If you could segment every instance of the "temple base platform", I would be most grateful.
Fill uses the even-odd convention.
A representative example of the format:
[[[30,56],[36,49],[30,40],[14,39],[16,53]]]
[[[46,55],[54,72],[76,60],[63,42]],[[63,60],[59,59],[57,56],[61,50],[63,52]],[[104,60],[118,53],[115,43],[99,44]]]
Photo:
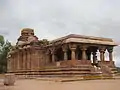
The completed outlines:
[[[96,79],[109,78],[113,78],[113,72],[107,71],[108,69],[105,68],[107,67],[97,68],[92,66],[86,65],[82,65],[84,66],[74,67],[68,67],[70,68],[66,67],[61,67],[57,68],[59,67],[44,68],[43,68],[39,70],[32,70],[34,71],[30,70],[22,70],[14,72],[7,72],[13,74],[14,74],[18,77],[16,78],[72,78],[87,79]],[[104,72],[102,71],[100,70],[104,70]]]

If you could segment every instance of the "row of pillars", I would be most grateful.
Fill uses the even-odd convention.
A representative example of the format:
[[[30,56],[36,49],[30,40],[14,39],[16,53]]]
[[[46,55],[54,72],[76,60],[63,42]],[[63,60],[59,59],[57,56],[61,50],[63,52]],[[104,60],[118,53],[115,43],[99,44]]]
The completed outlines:
[[[71,45],[69,45],[69,47],[66,45],[62,46],[62,48],[64,55],[64,61],[67,61],[68,59],[68,54],[67,56],[68,47],[71,51],[71,60],[76,60],[76,51],[75,53],[77,46],[78,45],[73,44]],[[104,62],[105,58],[104,57],[106,56],[104,56],[106,49],[109,53],[109,61],[113,61],[113,57],[112,53],[113,51],[113,47],[108,47],[102,46],[101,48],[101,45],[98,49],[100,53],[100,61],[103,62]],[[89,46],[83,45],[85,46],[81,46],[80,48],[82,52],[82,60],[87,60],[87,56],[86,51],[88,47]],[[52,56],[52,62],[55,62],[55,47],[54,47],[50,49]],[[93,63],[95,63],[97,58],[96,54],[97,50],[92,52],[93,58]]]
[[[39,63],[40,65],[39,61],[40,59],[39,50],[35,50],[25,49],[21,49],[23,50],[19,50],[11,54],[11,57],[8,58],[8,71],[12,71],[23,70],[34,70],[39,69]]]

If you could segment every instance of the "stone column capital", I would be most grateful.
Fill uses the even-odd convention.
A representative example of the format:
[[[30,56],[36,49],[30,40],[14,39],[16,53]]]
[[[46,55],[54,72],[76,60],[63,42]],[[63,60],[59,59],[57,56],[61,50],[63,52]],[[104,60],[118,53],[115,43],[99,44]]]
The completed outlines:
[[[49,48],[49,49],[51,53],[51,54],[55,54],[55,47],[51,47],[53,48]]]
[[[106,47],[104,46],[100,46],[99,48],[99,52],[103,52],[104,53],[106,49]]]
[[[75,50],[77,47],[77,45],[75,44],[69,44],[69,48],[72,50]]]
[[[71,51],[71,59],[73,60],[77,59],[75,57],[75,51],[77,47],[77,45],[73,43],[71,43],[70,42],[69,47]]]
[[[88,46],[84,45],[83,44],[80,48],[82,51],[82,60],[87,60],[87,58],[86,51]]]
[[[81,50],[84,51],[86,51],[88,46],[84,45],[82,47],[81,45]]]
[[[106,48],[105,46],[100,46],[99,49],[100,54],[100,58],[101,62],[104,62],[104,58],[105,56],[104,55]]]

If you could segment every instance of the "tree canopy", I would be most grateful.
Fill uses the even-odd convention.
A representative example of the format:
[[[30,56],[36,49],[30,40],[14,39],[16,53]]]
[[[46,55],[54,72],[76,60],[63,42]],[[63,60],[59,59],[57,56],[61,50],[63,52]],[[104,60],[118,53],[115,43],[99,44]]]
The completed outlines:
[[[6,72],[7,68],[7,55],[10,50],[11,46],[11,43],[7,41],[6,42],[4,38],[1,34],[0,37],[0,73],[2,73]]]

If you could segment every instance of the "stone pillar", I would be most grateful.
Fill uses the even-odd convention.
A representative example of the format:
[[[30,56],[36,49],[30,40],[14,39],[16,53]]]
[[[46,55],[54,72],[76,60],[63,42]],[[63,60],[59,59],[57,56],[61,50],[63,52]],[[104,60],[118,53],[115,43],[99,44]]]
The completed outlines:
[[[64,60],[67,61],[68,59],[67,50],[67,46],[65,45],[61,47],[63,48],[62,49],[64,53]]]
[[[68,59],[67,50],[62,51],[64,52],[64,60],[67,61]]]
[[[39,56],[40,58],[39,49],[34,47],[35,48],[31,48],[31,69],[34,70],[39,70],[39,66],[40,68],[39,64],[40,66],[39,60],[40,62],[39,58],[40,60]]]
[[[17,70],[20,70],[20,58],[19,49],[17,52]]]
[[[13,71],[13,54],[11,54],[10,67],[11,65],[11,71]]]
[[[86,53],[87,47],[86,46],[82,46],[81,48],[82,52],[82,60],[87,60],[87,56]]]
[[[99,50],[100,54],[100,58],[101,62],[104,62],[105,58],[104,55],[105,51],[105,47],[100,47]]]
[[[15,69],[15,57],[13,52],[12,54],[12,70],[14,73]]]
[[[13,67],[12,63],[13,59],[12,61],[12,56],[11,54],[10,61],[10,71],[12,71],[12,65]]]
[[[23,70],[26,70],[26,51],[27,50],[23,49]]]
[[[50,55],[50,51],[48,50],[46,50],[45,57],[45,64],[48,64],[50,60],[50,57],[49,59]]]
[[[18,58],[19,60],[18,55],[18,50],[15,50],[14,56],[15,64],[14,62],[15,66],[16,67],[14,67],[16,72],[17,72],[19,64]]]
[[[53,64],[55,61],[55,56],[56,58],[55,53],[55,48],[51,48],[50,51],[51,49],[52,60]]]
[[[11,61],[9,56],[7,59],[7,70],[8,72],[11,71]]]
[[[71,48],[71,59],[73,60],[77,59],[74,57],[76,57],[75,52],[76,48]]]
[[[20,70],[23,70],[23,53],[21,49],[19,51],[19,62]]]
[[[17,64],[18,61],[17,58],[17,52],[15,52],[15,58],[14,56],[15,64],[14,62],[15,65],[14,69],[15,67],[15,71],[17,71],[18,62]]]
[[[41,63],[43,63],[43,66],[45,62],[41,53],[41,51],[38,48],[36,52],[36,62],[38,63],[36,65],[38,66],[36,68],[38,70],[40,69],[40,65],[41,65]],[[42,61],[42,62],[41,61]],[[40,62],[41,62],[41,63]]]
[[[93,64],[95,64],[97,59],[96,52],[91,53],[93,54]]]
[[[109,61],[111,61],[112,63],[113,59],[113,53],[112,55],[113,51],[113,47],[108,47],[107,49],[109,53]]]
[[[31,70],[31,53],[29,48],[28,47],[26,51],[27,53],[26,52],[27,57],[27,70]]]
[[[30,48],[31,56],[30,55],[31,59],[31,70],[34,70],[34,53],[35,53],[34,49]]]
[[[71,60],[76,60],[76,56],[75,51],[77,46],[75,45],[77,44],[69,44],[69,47],[71,51]]]
[[[52,53],[52,62],[55,62],[55,55],[56,54]]]

